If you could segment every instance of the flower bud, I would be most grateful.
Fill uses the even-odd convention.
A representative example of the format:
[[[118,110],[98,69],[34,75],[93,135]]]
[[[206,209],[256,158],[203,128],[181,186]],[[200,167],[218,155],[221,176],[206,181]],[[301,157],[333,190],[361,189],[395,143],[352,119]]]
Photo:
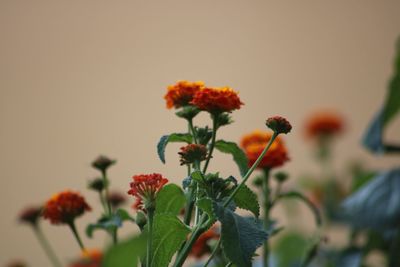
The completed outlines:
[[[197,161],[198,162],[205,160],[207,157],[207,149],[204,145],[194,144],[190,144],[184,147],[181,147],[180,152],[177,153],[182,157],[180,158],[181,165],[190,164],[191,164]]]
[[[288,120],[280,116],[275,116],[267,119],[266,124],[267,128],[268,127],[276,133],[279,134],[284,133],[282,134],[286,134],[290,132],[292,128],[292,127]]]

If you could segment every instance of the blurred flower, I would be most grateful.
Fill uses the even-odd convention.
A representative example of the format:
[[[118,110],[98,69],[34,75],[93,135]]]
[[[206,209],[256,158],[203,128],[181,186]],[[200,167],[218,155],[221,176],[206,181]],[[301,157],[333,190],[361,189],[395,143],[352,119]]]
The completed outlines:
[[[168,109],[175,108],[180,108],[180,107],[188,105],[192,100],[195,93],[203,88],[204,88],[204,83],[200,81],[195,82],[183,81],[179,81],[174,85],[172,85],[168,86],[168,91],[164,98],[166,101],[167,107]]]
[[[342,133],[344,126],[344,120],[341,116],[336,113],[332,112],[318,112],[313,115],[307,120],[306,125],[306,135],[311,138],[330,136],[333,136]]]
[[[9,267],[26,267],[28,266],[25,262],[18,260],[14,260],[16,261],[13,261],[9,263],[6,265],[4,266]]]
[[[69,267],[101,267],[101,263],[102,257],[103,255],[101,251],[94,249],[92,250],[85,250],[82,254],[80,259],[72,263]]]
[[[119,192],[113,192],[108,195],[107,200],[109,201],[113,208],[116,208],[122,205],[126,202],[126,196]]]
[[[91,209],[82,196],[76,193],[69,191],[64,191],[53,196],[44,206],[43,215],[45,219],[49,219],[52,224],[57,224],[70,223],[77,217],[83,215],[85,211],[90,211]]]
[[[128,194],[132,195],[142,200],[144,205],[144,208],[147,209],[154,204],[157,192],[169,181],[160,174],[155,173],[146,175],[144,174],[139,175],[135,175],[131,178],[134,180],[130,184],[131,189],[128,192]]]
[[[241,146],[244,150],[246,154],[249,161],[249,166],[253,165],[264,149],[267,145],[272,136],[271,133],[258,130],[244,136],[241,141]],[[287,150],[282,139],[277,137],[263,158],[257,168],[265,169],[263,168],[273,168],[281,166],[289,160]]]
[[[196,92],[193,99],[191,103],[196,106],[201,110],[207,111],[213,114],[217,114],[223,112],[230,112],[237,109],[240,109],[241,105],[243,105],[237,93],[228,87],[223,87],[219,88],[205,88]]]
[[[197,161],[199,162],[205,160],[207,157],[207,149],[204,145],[194,144],[190,144],[188,145],[180,148],[181,151],[177,153],[181,156],[180,162],[182,164],[180,165],[191,164]]]
[[[116,163],[116,160],[112,160],[105,156],[101,155],[100,156],[96,158],[97,159],[93,161],[92,164],[93,167],[101,171],[101,172],[105,172],[108,168]]]
[[[19,217],[19,221],[23,223],[27,223],[32,225],[33,226],[37,225],[42,213],[42,207],[34,206],[24,209],[20,214]]]
[[[275,116],[268,118],[266,121],[266,126],[278,134],[282,134],[280,133],[286,134],[290,132],[292,128],[292,127],[288,120],[280,116]]]
[[[194,244],[190,253],[190,255],[196,258],[200,258],[205,255],[211,252],[211,248],[209,244],[208,244],[210,240],[217,239],[221,236],[217,233],[215,227],[212,227],[201,235],[200,236]]]

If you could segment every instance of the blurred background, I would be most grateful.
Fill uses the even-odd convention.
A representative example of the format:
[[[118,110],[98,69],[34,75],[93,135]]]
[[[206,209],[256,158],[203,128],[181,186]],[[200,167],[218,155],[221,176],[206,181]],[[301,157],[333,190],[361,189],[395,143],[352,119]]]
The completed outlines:
[[[340,172],[354,159],[377,169],[398,165],[398,158],[387,156],[376,158],[362,148],[360,142],[364,130],[384,100],[387,82],[392,72],[395,42],[400,34],[399,1],[123,1],[27,1],[1,0],[0,5],[0,143],[0,206],[2,217],[0,221],[0,265],[12,259],[26,259],[33,266],[48,266],[48,262],[29,228],[18,225],[17,217],[21,209],[29,204],[40,204],[56,192],[66,189],[76,190],[84,194],[91,206],[98,206],[97,195],[86,190],[87,181],[98,174],[90,167],[91,161],[101,153],[117,159],[119,163],[109,170],[113,188],[126,192],[133,174],[159,172],[178,184],[185,177],[186,169],[179,166],[178,144],[167,147],[167,164],[163,165],[156,155],[156,144],[161,135],[186,130],[185,122],[166,109],[163,98],[167,86],[179,80],[202,80],[209,86],[230,86],[239,92],[244,105],[242,109],[233,113],[235,123],[221,130],[219,137],[237,142],[243,134],[258,128],[263,130],[266,117],[277,114],[287,117],[295,130],[285,138],[291,160],[284,168],[292,175],[293,179],[318,168],[313,161],[309,142],[304,138],[304,122],[310,114],[327,109],[339,112],[345,120],[345,131],[335,145],[335,164]],[[44,229],[63,260],[68,260],[80,253],[66,226],[55,227],[43,222]],[[229,155],[216,154],[210,167],[212,171],[220,170],[223,175],[239,175]],[[394,139],[400,135],[400,124],[397,120],[387,130],[387,139]],[[86,224],[97,219],[98,210],[78,221],[78,226],[82,232]],[[95,232],[95,240],[84,239],[92,248],[104,244],[104,234]],[[196,122],[202,124],[209,123],[209,118],[203,114]],[[137,231],[134,226],[123,231]]]

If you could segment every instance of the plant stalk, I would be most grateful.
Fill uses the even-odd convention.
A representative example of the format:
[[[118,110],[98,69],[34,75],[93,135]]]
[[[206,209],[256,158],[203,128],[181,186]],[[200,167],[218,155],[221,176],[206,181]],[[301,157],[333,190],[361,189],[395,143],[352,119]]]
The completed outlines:
[[[51,246],[40,227],[38,226],[40,225],[33,225],[33,230],[39,242],[46,254],[49,259],[54,267],[62,267],[62,265],[59,260]]]
[[[153,209],[149,209],[147,210],[148,214],[148,235],[149,233],[147,245],[146,264],[146,267],[151,267],[152,257],[151,252],[152,248],[153,230],[153,225],[154,211]]]
[[[270,210],[271,206],[270,195],[269,177],[270,171],[269,169],[265,169],[264,172],[265,176],[264,177],[263,186],[264,206],[264,227],[267,232],[270,226]],[[263,249],[263,265],[264,267],[268,267],[269,265],[269,247],[268,240],[264,242]]]
[[[75,222],[73,221],[72,221],[68,223],[69,226],[74,235],[76,240],[78,243],[80,247],[83,252],[86,250],[84,245],[76,228]]]
[[[212,115],[213,126],[212,137],[212,138],[210,146],[208,155],[203,169],[203,173],[205,174],[207,170],[210,160],[212,157],[212,155],[215,145],[217,130],[217,119],[215,115]]]

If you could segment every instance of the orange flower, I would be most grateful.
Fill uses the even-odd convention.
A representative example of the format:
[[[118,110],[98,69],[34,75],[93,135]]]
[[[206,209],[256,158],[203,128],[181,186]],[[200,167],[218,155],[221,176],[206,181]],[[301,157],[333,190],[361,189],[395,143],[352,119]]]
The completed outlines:
[[[168,91],[164,98],[166,100],[167,106],[168,109],[175,108],[179,108],[183,106],[188,105],[192,100],[195,93],[203,88],[204,88],[204,83],[200,81],[195,82],[183,81],[179,81],[174,85],[172,85],[168,86]]]
[[[188,145],[180,148],[181,151],[177,153],[181,156],[181,157],[180,161],[182,165],[194,163],[196,161],[200,161],[198,162],[205,160],[207,157],[207,149],[204,145],[194,144],[190,144]]]
[[[344,122],[342,117],[336,113],[332,112],[319,112],[310,117],[306,123],[306,135],[311,138],[319,137],[324,136],[331,136],[339,134],[343,131],[344,126]]]
[[[205,88],[196,92],[193,99],[191,103],[196,106],[201,110],[204,110],[213,113],[230,112],[237,109],[240,109],[241,105],[243,105],[237,93],[228,87],[223,87],[219,88]]]
[[[72,263],[69,267],[100,267],[101,265],[101,261],[103,256],[102,252],[96,249],[92,249],[94,250],[85,250],[82,254],[80,259]]]
[[[208,246],[208,241],[214,239],[218,239],[220,235],[217,233],[215,227],[211,228],[202,234],[196,241],[193,246],[191,250],[190,255],[196,258],[200,258],[204,255],[211,252],[211,249],[209,245]]]
[[[52,224],[70,223],[77,217],[83,215],[85,211],[90,211],[91,209],[82,196],[76,193],[70,191],[66,191],[55,195],[46,203],[44,208],[43,215],[45,219],[49,219]]]
[[[38,221],[39,220],[42,213],[42,207],[37,207],[32,206],[27,208],[22,211],[19,217],[19,221],[23,223],[27,223],[33,225],[33,226],[37,225]]]
[[[243,137],[241,141],[241,145],[245,152],[248,158],[249,162],[249,166],[253,165],[268,143],[273,134],[267,132],[259,131],[255,131],[252,133],[248,134]],[[289,160],[288,153],[283,141],[280,137],[277,137],[274,142],[271,146],[258,166],[258,168],[264,169],[265,168],[272,168],[281,166]]]

